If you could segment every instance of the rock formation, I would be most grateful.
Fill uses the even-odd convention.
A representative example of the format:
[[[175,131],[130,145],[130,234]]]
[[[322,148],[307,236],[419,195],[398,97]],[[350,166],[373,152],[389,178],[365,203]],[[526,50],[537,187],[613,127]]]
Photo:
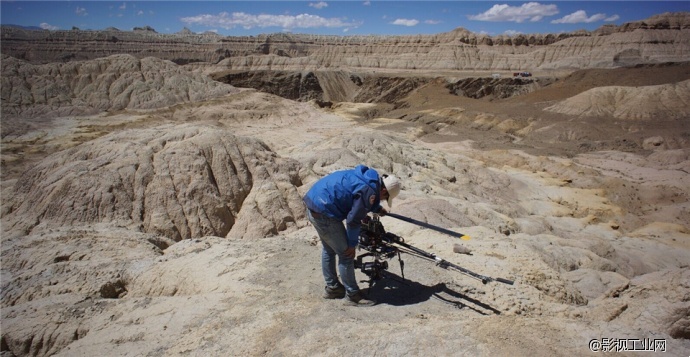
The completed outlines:
[[[631,87],[602,87],[589,90],[554,105],[545,108],[545,110],[555,112],[579,116],[601,116],[632,120],[649,120],[661,117],[667,119],[679,119],[684,120],[690,116],[690,80],[677,83],[637,88]]]
[[[4,117],[32,117],[37,118],[70,115],[80,115],[127,109],[149,109],[166,107],[178,103],[208,99],[231,93],[237,89],[212,81],[206,76],[192,74],[171,62],[151,57],[138,59],[130,55],[116,55],[85,62],[79,61],[38,65],[33,65],[11,57],[2,57],[2,113]]]
[[[502,99],[529,93],[544,86],[551,84],[551,80],[547,79],[540,80],[521,78],[491,78],[481,77],[479,78],[470,78],[459,80],[454,83],[447,84],[450,92],[456,95],[477,99],[487,97],[494,99]]]
[[[180,127],[158,127],[146,130],[126,131],[100,138],[50,156],[24,174],[16,187],[16,200],[6,206],[6,215],[11,223],[4,227],[7,231],[29,232],[39,225],[50,227],[91,223],[114,222],[150,233],[155,233],[177,240],[208,235],[240,237],[261,237],[294,227],[304,215],[300,197],[295,188],[302,184],[297,176],[298,167],[296,162],[279,158],[258,141],[234,136],[229,132],[213,128],[184,126]]]
[[[311,70],[329,68],[349,69],[418,70],[520,70],[611,67],[643,63],[686,61],[690,40],[690,13],[666,13],[643,21],[628,23],[618,27],[608,26],[593,32],[578,32],[557,35],[543,34],[492,37],[473,33],[461,28],[445,33],[433,35],[399,36],[326,36],[291,34],[278,34],[238,37],[225,37],[215,34],[194,34],[184,31],[171,35],[160,34],[148,26],[132,31],[32,31],[10,27],[3,27],[1,53],[36,63],[41,63],[89,59],[124,53],[140,58],[152,56],[182,64],[197,62],[216,63],[224,67],[239,70]]]

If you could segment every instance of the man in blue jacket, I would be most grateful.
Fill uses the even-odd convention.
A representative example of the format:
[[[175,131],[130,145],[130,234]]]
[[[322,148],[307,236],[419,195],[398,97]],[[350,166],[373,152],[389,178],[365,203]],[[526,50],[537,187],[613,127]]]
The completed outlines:
[[[362,219],[370,212],[385,215],[388,211],[380,205],[381,200],[387,200],[389,210],[392,205],[392,200],[400,193],[401,183],[395,176],[389,175],[380,176],[377,171],[366,166],[360,165],[353,169],[333,172],[315,183],[304,197],[308,218],[315,228],[322,242],[322,270],[326,284],[324,298],[330,299],[343,298],[347,305],[362,306],[370,306],[375,304],[373,300],[365,299],[360,291],[355,278],[354,260]],[[342,280],[342,285],[338,278],[338,271]],[[336,271],[336,255],[338,262]],[[347,225],[342,225],[344,219]]]

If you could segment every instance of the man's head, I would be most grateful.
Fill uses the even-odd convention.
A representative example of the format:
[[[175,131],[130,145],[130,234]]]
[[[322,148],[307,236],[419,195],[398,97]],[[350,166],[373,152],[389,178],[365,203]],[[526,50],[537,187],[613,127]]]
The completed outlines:
[[[382,200],[386,200],[389,208],[391,208],[393,199],[399,195],[401,188],[401,183],[398,178],[392,175],[382,175],[381,198]]]

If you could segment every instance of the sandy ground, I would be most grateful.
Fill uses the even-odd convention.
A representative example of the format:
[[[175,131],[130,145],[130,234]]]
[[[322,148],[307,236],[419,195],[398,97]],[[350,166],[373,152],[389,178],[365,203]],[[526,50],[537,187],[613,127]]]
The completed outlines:
[[[660,123],[603,121],[599,118],[576,118],[542,111],[546,105],[575,96],[570,91],[533,93],[524,100],[478,101],[443,93],[442,86],[428,86],[403,99],[408,107],[382,109],[379,116],[369,119],[373,104],[341,103],[328,110],[245,89],[207,102],[183,104],[163,109],[137,110],[36,121],[3,121],[2,356],[45,355],[119,355],[123,356],[200,355],[479,355],[558,356],[591,354],[593,350],[620,350],[623,355],[645,355],[664,350],[671,355],[690,355],[690,226],[690,150],[683,136],[687,134],[687,118]],[[47,197],[61,197],[56,185],[39,185],[41,174],[21,175],[32,167],[46,167],[67,148],[86,163],[99,159],[79,150],[88,142],[116,152],[121,144],[104,139],[130,129],[134,141],[138,130],[164,127],[176,134],[180,126],[199,126],[259,140],[276,156],[299,163],[299,184],[290,184],[302,195],[313,181],[330,171],[364,163],[403,178],[403,190],[392,211],[472,236],[467,242],[388,217],[381,218],[387,230],[403,237],[409,243],[480,274],[515,280],[515,285],[482,282],[405,254],[404,279],[396,258],[390,261],[389,275],[366,290],[379,304],[369,308],[354,308],[321,297],[320,242],[301,212],[294,211],[295,224],[256,239],[202,235],[177,242],[128,221],[40,221],[28,230],[11,229],[30,218],[19,213],[25,194],[15,189],[25,180],[36,180],[35,189],[53,190]],[[661,135],[663,144],[644,147],[644,140]],[[464,246],[471,254],[453,253],[455,243]],[[256,205],[260,206],[262,189],[256,188]],[[640,130],[623,132],[620,127],[632,125]],[[77,175],[65,166],[61,174]],[[553,140],[571,135],[579,140]],[[245,153],[245,162],[257,158]]]

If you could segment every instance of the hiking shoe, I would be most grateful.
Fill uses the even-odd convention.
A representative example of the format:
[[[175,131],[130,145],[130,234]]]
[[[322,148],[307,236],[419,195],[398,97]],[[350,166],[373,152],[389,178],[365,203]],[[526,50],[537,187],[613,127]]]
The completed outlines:
[[[343,298],[345,305],[350,306],[372,306],[376,304],[376,302],[372,300],[368,299],[367,300],[361,292],[362,291],[359,291],[353,295],[347,295],[347,293],[344,299]]]
[[[341,299],[346,295],[346,291],[343,285],[337,285],[336,287],[332,287],[328,286],[325,287],[325,291],[323,297],[325,299]]]

